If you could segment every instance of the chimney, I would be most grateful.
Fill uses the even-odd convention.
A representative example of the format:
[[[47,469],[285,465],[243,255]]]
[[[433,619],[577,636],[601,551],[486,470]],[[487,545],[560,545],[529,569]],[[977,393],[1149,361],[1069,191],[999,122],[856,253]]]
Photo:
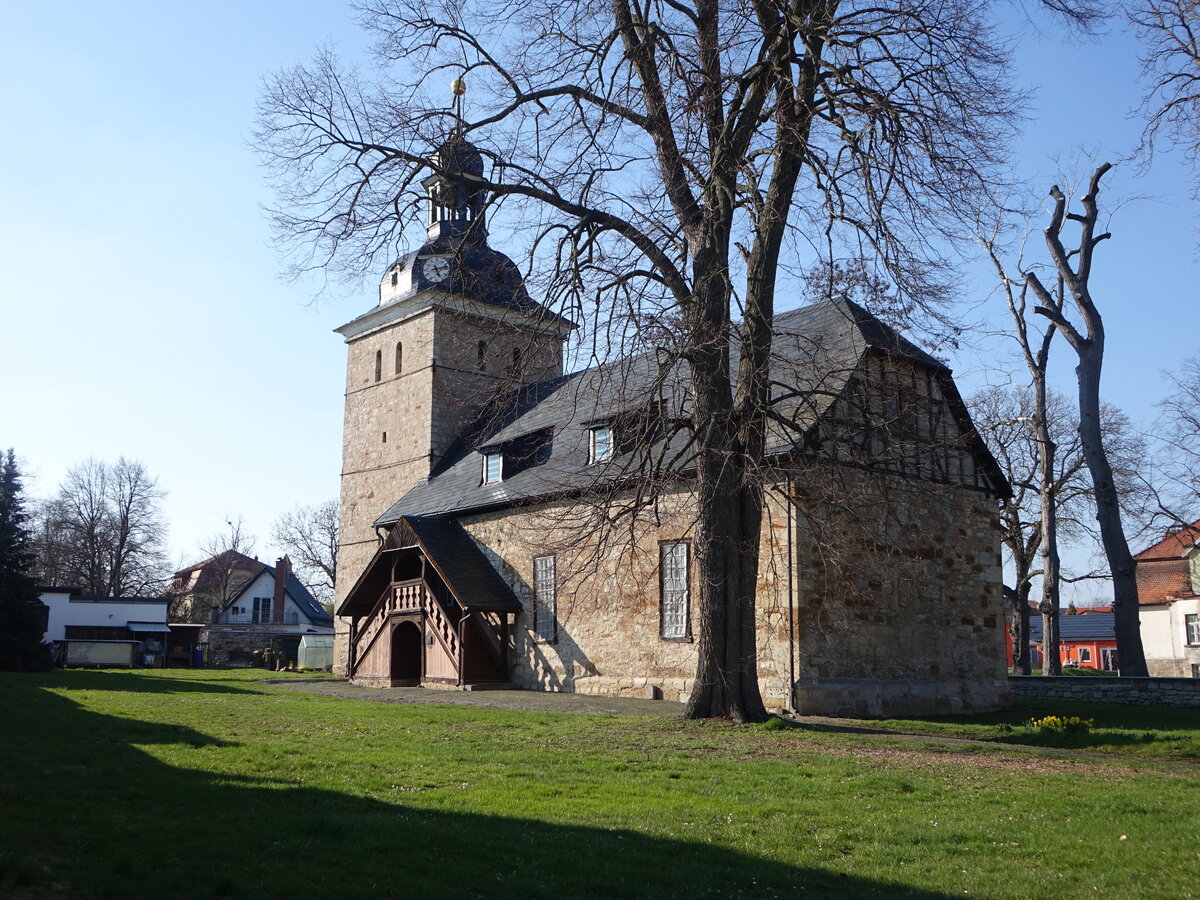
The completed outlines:
[[[286,598],[286,581],[292,567],[289,557],[285,556],[277,560],[275,568],[275,580],[273,600],[272,621],[276,623],[283,623]]]

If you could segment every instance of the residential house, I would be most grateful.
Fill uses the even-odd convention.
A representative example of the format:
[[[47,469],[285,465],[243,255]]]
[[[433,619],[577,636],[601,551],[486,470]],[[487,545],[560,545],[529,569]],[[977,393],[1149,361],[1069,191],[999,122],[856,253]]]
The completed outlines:
[[[1059,615],[1060,660],[1062,667],[1112,671],[1116,672],[1118,659],[1113,615],[1111,611],[1072,615],[1064,614]],[[1031,665],[1035,668],[1042,668],[1043,661],[1041,643],[1043,636],[1043,621],[1040,613],[1031,614],[1030,626]]]
[[[230,599],[266,568],[265,564],[234,550],[226,550],[176,572],[167,593],[171,598],[170,618],[171,622],[187,622],[205,625],[210,623],[214,612],[225,607]]]
[[[210,622],[201,638],[209,665],[248,663],[255,652],[270,649],[275,661],[296,663],[302,637],[306,635],[332,635],[332,618],[294,574],[289,557],[283,556],[274,567],[259,563],[257,572],[241,582],[220,608],[212,610]]]
[[[1143,647],[1150,676],[1200,677],[1200,519],[1190,525],[1168,529],[1163,538],[1134,556],[1139,596],[1139,611]]]
[[[54,644],[59,662],[66,665],[161,666],[169,664],[191,665],[191,649],[196,641],[195,629],[169,625],[167,619],[169,599],[164,597],[101,597],[84,595],[72,588],[44,587],[41,591],[41,600],[48,609],[47,628],[43,639]]]

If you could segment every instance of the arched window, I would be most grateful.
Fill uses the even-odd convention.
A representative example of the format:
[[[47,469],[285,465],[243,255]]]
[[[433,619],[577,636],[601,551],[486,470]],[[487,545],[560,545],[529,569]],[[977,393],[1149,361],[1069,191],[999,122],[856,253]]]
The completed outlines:
[[[395,349],[395,362],[394,366],[395,370],[395,374],[399,375],[402,371],[403,357],[403,351],[402,342],[397,342]]]
[[[382,375],[382,351],[377,349],[375,357],[374,380],[376,382],[380,382]]]

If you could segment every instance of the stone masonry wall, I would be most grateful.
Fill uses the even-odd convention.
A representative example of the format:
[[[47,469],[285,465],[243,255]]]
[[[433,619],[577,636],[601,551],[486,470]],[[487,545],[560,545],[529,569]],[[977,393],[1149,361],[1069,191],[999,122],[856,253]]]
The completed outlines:
[[[387,323],[348,342],[340,516],[339,576],[335,603],[340,604],[378,548],[373,522],[429,472],[469,420],[499,391],[510,390],[518,384],[561,375],[562,359],[561,337],[532,329],[514,313],[513,321],[497,321],[437,305]],[[336,619],[334,673],[346,674],[349,622]],[[484,367],[478,365],[478,341],[488,343]],[[396,344],[402,344],[401,372],[396,372]],[[513,348],[520,348],[521,364],[513,366]],[[375,380],[377,353],[380,361],[379,381]]]
[[[800,485],[803,523],[797,528],[797,620],[798,642],[797,707],[800,712],[881,716],[912,713],[948,713],[1001,708],[1009,702],[1004,651],[999,534],[993,499],[973,491],[844,472],[829,472],[826,479],[811,477]]]
[[[498,394],[514,390],[521,385],[552,379],[562,374],[562,341],[557,335],[530,328],[528,319],[514,315],[509,319],[485,319],[446,311],[439,316],[435,334],[436,369],[433,390],[434,409],[431,444],[435,459],[446,452],[454,441],[487,403]],[[483,366],[479,364],[479,343],[484,345]],[[514,350],[520,358],[514,364]]]
[[[348,342],[340,508],[340,541],[337,561],[339,574],[335,603],[340,604],[375,552],[378,543],[372,523],[406,491],[430,473],[429,437],[432,400],[433,317],[429,312],[390,324]],[[348,621],[335,619],[334,673],[346,673]],[[396,342],[404,343],[401,373],[395,373]],[[374,381],[376,352],[381,353],[381,379]]]
[[[666,497],[658,508],[659,528],[638,524],[630,535],[599,529],[582,505],[558,504],[527,511],[498,511],[461,521],[525,606],[514,631],[511,678],[528,689],[645,696],[657,689],[657,696],[675,700],[686,698],[694,675],[696,651],[693,640],[662,640],[659,635],[659,540],[688,540],[690,519],[685,513],[691,494],[679,493]],[[558,638],[552,642],[539,642],[534,633],[533,558],[548,555],[556,556]],[[694,559],[690,568],[692,597],[696,592]],[[594,539],[603,533],[613,537],[606,545]]]
[[[1010,676],[1009,681],[1013,695],[1019,698],[1028,698],[1190,708],[1200,708],[1200,678],[1157,678],[1062,676]]]
[[[790,671],[795,668],[798,709],[812,713],[874,715],[991,710],[1010,702],[1004,666],[998,536],[992,501],[969,491],[907,493],[903,512],[884,513],[884,529],[892,528],[892,543],[864,537],[860,521],[853,541],[846,517],[826,515],[820,524],[813,509],[789,538],[799,561],[790,581],[786,563],[789,543],[788,506],[779,490],[769,491],[763,526],[757,608],[760,682],[765,701],[774,708],[788,705]],[[693,641],[662,640],[659,631],[659,542],[691,538],[692,494],[682,489],[661,502],[655,527],[646,522],[601,547],[594,536],[607,530],[588,519],[582,506],[558,505],[537,510],[498,512],[463,520],[465,526],[526,605],[514,631],[513,679],[527,688],[687,699],[694,676],[697,649]],[[539,642],[533,632],[533,558],[555,554],[559,584],[557,641]],[[884,480],[861,477],[851,519],[894,506],[900,498],[883,490]],[[692,633],[695,637],[696,568],[691,558]],[[789,610],[789,586],[797,600]]]

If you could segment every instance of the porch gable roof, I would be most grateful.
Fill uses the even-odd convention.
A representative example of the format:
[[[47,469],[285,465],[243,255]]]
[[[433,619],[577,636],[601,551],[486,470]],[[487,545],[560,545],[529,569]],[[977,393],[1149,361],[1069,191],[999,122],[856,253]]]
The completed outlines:
[[[390,539],[400,541],[402,546],[381,546],[338,608],[338,615],[349,615],[356,611],[366,612],[372,609],[390,582],[391,561],[397,554],[418,549],[441,578],[463,609],[519,613],[523,607],[513,591],[458,522],[432,516],[403,516]]]

